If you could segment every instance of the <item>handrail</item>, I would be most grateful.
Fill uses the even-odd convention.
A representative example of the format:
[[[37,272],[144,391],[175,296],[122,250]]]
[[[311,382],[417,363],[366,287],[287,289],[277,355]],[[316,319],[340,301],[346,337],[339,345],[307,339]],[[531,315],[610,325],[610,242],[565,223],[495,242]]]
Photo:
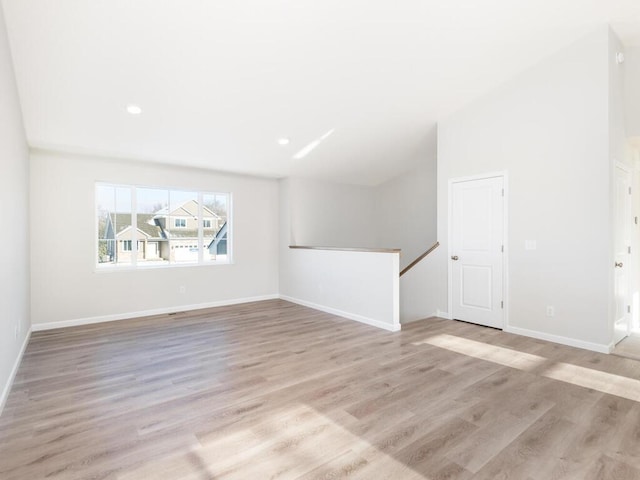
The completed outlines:
[[[417,258],[401,271],[399,275],[402,276],[432,252],[440,245],[439,242],[437,242]]]
[[[402,251],[400,249],[388,248],[370,248],[348,247],[334,247],[312,246],[290,245],[289,248],[292,249],[299,249],[322,250],[342,251],[357,252],[384,253],[399,253]]]

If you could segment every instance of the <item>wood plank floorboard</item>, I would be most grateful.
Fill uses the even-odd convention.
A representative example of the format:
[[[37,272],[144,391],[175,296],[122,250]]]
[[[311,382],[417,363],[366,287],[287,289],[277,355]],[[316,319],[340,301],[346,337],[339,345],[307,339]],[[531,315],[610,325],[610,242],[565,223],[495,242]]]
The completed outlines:
[[[640,479],[640,361],[595,353],[459,322],[433,318],[404,325],[401,332],[391,333],[280,300],[261,302],[33,333],[0,421],[0,480],[108,480],[305,479],[473,480]]]

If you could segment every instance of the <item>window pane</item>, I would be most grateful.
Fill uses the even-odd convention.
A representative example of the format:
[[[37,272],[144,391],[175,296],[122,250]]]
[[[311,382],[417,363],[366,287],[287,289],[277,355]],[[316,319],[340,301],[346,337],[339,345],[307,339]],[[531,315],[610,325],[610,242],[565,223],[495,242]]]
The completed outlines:
[[[201,263],[226,262],[228,257],[228,233],[227,221],[229,216],[230,194],[205,193],[157,188],[105,185],[96,184],[96,209],[98,234],[97,265],[137,265],[144,266],[178,264],[189,265]],[[132,195],[135,191],[136,198],[136,211],[132,213]],[[134,232],[133,223],[137,227]]]
[[[170,262],[180,264],[198,263],[198,246],[199,224],[198,218],[199,214],[198,195],[194,192],[175,191],[173,190],[169,192],[169,210],[168,233],[170,248]]]
[[[125,250],[126,245],[124,241],[132,239],[131,222],[131,187],[119,187],[98,185],[96,189],[96,196],[98,231],[98,250],[97,254],[99,266],[110,265],[131,265],[131,248]]]
[[[160,265],[169,263],[170,252],[167,229],[167,225],[169,206],[169,192],[163,189],[137,188],[137,215],[138,237],[138,264],[143,265]]]
[[[206,262],[221,261],[227,261],[227,253],[228,231],[227,225],[228,211],[228,194],[203,194],[203,221],[210,220],[210,227],[203,229],[203,260]]]

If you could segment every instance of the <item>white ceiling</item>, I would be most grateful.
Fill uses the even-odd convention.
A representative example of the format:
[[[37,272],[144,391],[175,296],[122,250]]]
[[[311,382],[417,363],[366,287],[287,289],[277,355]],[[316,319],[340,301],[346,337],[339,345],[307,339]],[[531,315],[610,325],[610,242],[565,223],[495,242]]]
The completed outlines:
[[[371,186],[410,169],[431,152],[435,144],[435,122],[491,88],[608,21],[626,45],[640,45],[640,0],[269,0],[54,0],[2,0],[12,49],[28,140],[31,146],[272,176],[301,175]],[[292,155],[333,128],[334,132],[305,158],[294,160]],[[128,103],[140,104],[144,113],[135,117],[125,113]],[[285,148],[275,141],[284,135],[292,140]]]

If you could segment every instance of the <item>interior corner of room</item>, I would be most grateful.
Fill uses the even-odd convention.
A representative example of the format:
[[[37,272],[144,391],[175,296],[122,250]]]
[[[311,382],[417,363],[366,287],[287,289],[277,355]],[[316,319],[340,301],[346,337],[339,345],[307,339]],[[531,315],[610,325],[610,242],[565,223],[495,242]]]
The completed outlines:
[[[312,76],[325,74],[295,49],[299,72],[270,56],[271,68],[263,63],[259,53],[238,45],[240,57],[257,66],[255,84],[248,70],[238,73],[239,89],[213,65],[201,69],[190,53],[179,61],[190,81],[157,63],[157,86],[144,68],[134,66],[130,88],[118,73],[150,40],[163,38],[161,28],[127,54],[124,44],[141,36],[121,25],[123,37],[109,56],[99,38],[89,40],[97,53],[82,67],[72,63],[79,35],[92,25],[90,13],[78,32],[66,31],[67,20],[32,2],[3,0],[0,10],[0,201],[5,234],[0,237],[0,414],[7,399],[32,332],[275,299],[282,299],[398,334],[403,325],[436,317],[466,321],[524,336],[603,353],[640,356],[640,255],[640,40],[622,27],[601,22],[588,29],[575,25],[540,45],[525,43],[533,54],[504,65],[488,57],[485,71],[467,57],[464,68],[452,61],[442,79],[427,67],[404,81],[383,74],[372,62],[367,68],[381,76],[366,84],[335,45],[335,65],[343,65],[347,104],[342,111],[327,92],[306,93],[304,69]],[[229,194],[229,259],[216,265],[175,264],[172,256],[145,267],[140,252],[151,233],[144,231],[141,214],[128,225],[137,237],[112,237],[140,258],[124,269],[111,253],[97,251],[96,188],[98,184]],[[184,246],[202,262],[217,236],[203,240],[202,218],[187,212],[198,221],[199,243]],[[443,91],[443,101],[424,92],[431,77]],[[298,95],[289,106],[276,78]],[[399,74],[408,77],[413,56],[406,52]],[[160,226],[161,209],[160,205],[143,220]],[[27,23],[33,16],[47,27],[37,35]],[[169,235],[158,229],[160,242],[188,223],[173,223]],[[314,115],[304,115],[303,105],[313,96]],[[108,271],[100,265],[100,254],[115,265]],[[479,67],[477,82],[461,79],[473,76],[473,66]],[[459,56],[472,47],[451,45]],[[138,96],[141,111],[127,110]],[[65,59],[58,67],[51,66],[58,53]],[[219,90],[206,84],[213,77],[219,81]],[[191,89],[204,97],[200,108]],[[64,30],[56,44],[46,41]],[[355,53],[366,47],[359,43],[351,45]],[[317,51],[317,39],[304,37]],[[165,93],[174,84],[181,94]],[[325,77],[327,88],[341,89]],[[235,100],[226,104],[224,91]]]

